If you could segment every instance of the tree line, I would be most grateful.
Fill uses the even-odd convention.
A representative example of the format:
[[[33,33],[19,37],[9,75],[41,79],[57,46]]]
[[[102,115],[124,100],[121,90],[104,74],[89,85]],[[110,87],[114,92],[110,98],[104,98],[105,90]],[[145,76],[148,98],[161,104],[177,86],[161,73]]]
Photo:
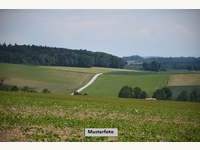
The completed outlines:
[[[161,71],[165,71],[165,69],[161,68],[161,64],[155,61],[150,62],[152,63],[145,63],[144,61],[143,65],[142,65],[144,70],[151,71],[157,71],[155,72]]]
[[[158,100],[172,100],[185,101],[189,101],[200,102],[200,93],[198,91],[194,90],[189,93],[186,91],[185,90],[181,91],[175,99],[173,98],[172,97],[173,94],[169,87],[164,87],[159,89],[158,89],[153,92],[153,94],[152,98],[154,98]],[[132,88],[132,87],[127,86],[123,86],[120,90],[118,94],[118,97],[123,98],[129,98],[144,99],[148,96],[146,92],[144,91],[139,87]]]
[[[146,64],[151,64],[153,62],[157,62],[162,67],[159,69],[167,69],[184,70],[200,70],[200,57],[143,57],[135,55],[127,57],[123,57],[124,60],[128,62],[133,62],[133,63],[138,65],[143,64],[143,68],[149,68],[144,65]]]
[[[90,67],[94,66],[101,67],[122,68],[124,67],[126,63],[122,58],[105,53],[101,52],[93,52],[85,50],[79,49],[80,50],[75,49],[71,49],[61,48],[42,46],[30,45],[20,45],[14,44],[14,45],[3,43],[4,44],[0,44],[0,62],[10,63],[23,64],[41,65],[58,66],[82,67]]]
[[[37,91],[33,88],[27,86],[21,87],[19,87],[15,85],[10,85],[4,84],[4,79],[0,79],[0,91],[5,91],[14,92],[18,92],[18,91],[31,93],[35,93],[39,92]],[[46,88],[45,88],[40,92],[45,93],[51,93],[49,92],[51,91]]]

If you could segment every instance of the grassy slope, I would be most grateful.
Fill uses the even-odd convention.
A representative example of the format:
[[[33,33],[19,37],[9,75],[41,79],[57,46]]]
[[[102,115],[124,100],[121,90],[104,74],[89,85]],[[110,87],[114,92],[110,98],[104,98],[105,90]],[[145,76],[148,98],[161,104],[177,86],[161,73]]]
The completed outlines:
[[[111,73],[107,73],[101,76],[89,87],[82,92],[86,92],[90,95],[103,96],[112,96],[117,97],[118,93],[122,86],[128,85],[133,87],[138,86],[142,88],[143,90],[147,91],[147,92],[150,97],[155,89],[156,89],[167,85],[168,77],[169,79],[169,74],[161,73],[145,73],[127,72],[115,72]]]
[[[47,68],[42,68],[39,66],[18,65],[16,64],[5,64],[1,63],[0,66],[0,78],[5,78],[5,83],[8,84],[21,86],[25,86],[34,87],[35,89],[39,91],[43,89],[43,88],[47,88],[51,91],[55,93],[63,93],[61,94],[71,93],[73,90],[78,88],[82,86],[88,82],[89,80],[94,74],[90,73],[83,72],[79,72],[64,70],[53,69]]]
[[[49,66],[51,67],[47,66],[39,66],[42,68],[47,68],[51,69],[64,70],[76,72],[91,73],[95,73],[93,74],[99,73],[103,73],[115,71],[123,71],[127,69],[124,69],[110,68],[96,67],[86,68],[74,67],[70,67],[54,66]]]
[[[65,96],[48,94],[24,93],[0,92],[0,141],[116,141],[194,141],[200,141],[200,103],[159,101],[151,101],[111,98],[101,98],[85,96]],[[119,136],[116,138],[109,138],[105,137],[101,138],[84,138],[84,128],[91,128],[89,127],[102,128],[118,128],[119,132]]]

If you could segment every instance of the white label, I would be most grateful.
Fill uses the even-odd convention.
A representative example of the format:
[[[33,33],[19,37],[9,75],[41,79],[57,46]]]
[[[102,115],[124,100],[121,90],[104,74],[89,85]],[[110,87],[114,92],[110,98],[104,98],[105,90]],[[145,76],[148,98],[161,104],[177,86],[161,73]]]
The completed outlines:
[[[118,129],[116,128],[85,128],[85,136],[89,137],[90,136],[102,136],[100,137],[105,136],[118,136]]]

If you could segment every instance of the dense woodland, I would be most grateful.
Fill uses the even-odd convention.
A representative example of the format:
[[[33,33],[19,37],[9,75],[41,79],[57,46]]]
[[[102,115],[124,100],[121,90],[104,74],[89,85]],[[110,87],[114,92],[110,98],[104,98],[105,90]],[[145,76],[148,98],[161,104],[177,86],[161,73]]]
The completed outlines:
[[[10,63],[23,64],[42,65],[61,66],[82,67],[89,67],[96,66],[101,67],[122,68],[123,68],[126,63],[123,59],[106,53],[100,52],[93,52],[85,50],[75,50],[63,48],[49,47],[45,46],[25,45],[10,45],[12,44],[7,45],[4,43],[5,44],[0,44],[0,62]]]
[[[142,64],[144,70],[152,71],[156,71],[157,72],[162,70],[162,71],[166,70],[161,68],[161,64],[155,61],[150,62],[152,63],[148,63],[144,62],[143,65]]]
[[[167,69],[184,70],[200,70],[200,57],[197,58],[193,57],[143,57],[135,55],[133,56],[127,57],[123,57],[124,60],[130,62],[129,64],[132,63],[139,65],[143,64],[144,63],[149,64],[154,61],[155,62],[159,63],[161,67],[161,69]],[[143,66],[144,68],[144,65]]]

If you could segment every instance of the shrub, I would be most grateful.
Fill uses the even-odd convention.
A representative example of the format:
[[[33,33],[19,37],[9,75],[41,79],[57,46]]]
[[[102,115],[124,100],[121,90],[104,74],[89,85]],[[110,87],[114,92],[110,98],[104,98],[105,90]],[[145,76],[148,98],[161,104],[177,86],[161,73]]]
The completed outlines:
[[[158,99],[164,100],[164,99],[168,100],[166,99],[171,99],[172,94],[171,90],[167,87],[165,87],[161,89],[158,89],[154,92],[152,97]]]
[[[50,91],[46,88],[42,90],[42,93],[50,93]]]
[[[18,91],[20,89],[16,86],[12,86],[10,90],[13,91]]]
[[[75,94],[73,95],[80,95],[82,94],[76,91],[72,92]]]
[[[6,85],[2,85],[1,87],[0,85],[0,90],[5,91],[9,91],[10,90],[10,86]]]
[[[194,90],[190,93],[190,97],[191,101],[200,101],[200,93],[199,93],[195,90]]]
[[[24,86],[21,90],[21,91],[26,92],[31,92],[33,93],[38,92],[32,88],[28,87],[29,86]]]
[[[142,92],[141,88],[137,87],[136,86],[133,90],[133,96],[131,97],[136,98],[140,98],[140,96]]]
[[[122,87],[118,95],[118,97],[125,98],[131,98],[132,97],[132,93],[133,89],[132,88],[128,86],[123,86],[125,87]]]
[[[177,97],[176,100],[181,100],[185,101],[188,100],[188,95],[186,91],[184,90],[185,91],[181,91]]]
[[[144,91],[142,91],[140,95],[141,100],[142,99],[145,99],[147,97],[147,93]]]
[[[4,79],[0,79],[0,86],[3,86],[4,82]]]
[[[24,86],[21,90],[25,92],[29,92],[30,88],[28,86]]]
[[[123,86],[125,87],[122,87],[118,95],[118,97],[129,98],[130,98],[145,99],[147,96],[146,92],[141,90],[141,88],[139,87],[135,87],[133,90],[132,88],[128,86]]]

